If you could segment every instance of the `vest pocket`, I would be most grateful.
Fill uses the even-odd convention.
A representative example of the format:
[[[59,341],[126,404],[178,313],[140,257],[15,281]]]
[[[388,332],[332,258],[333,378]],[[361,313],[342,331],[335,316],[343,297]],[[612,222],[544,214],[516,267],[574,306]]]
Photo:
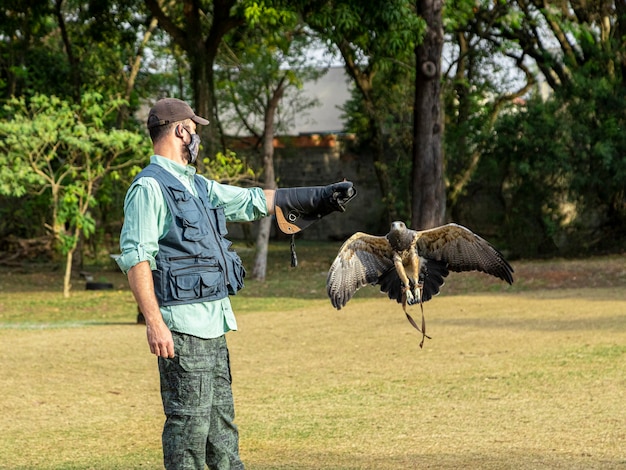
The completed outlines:
[[[206,232],[202,230],[201,216],[201,212],[196,209],[182,211],[179,217],[181,225],[183,228],[183,236],[186,240],[195,241],[201,240],[206,234]]]
[[[230,295],[234,295],[244,287],[244,279],[246,272],[241,260],[235,251],[226,251],[225,255],[229,268],[229,276],[228,291]]]
[[[225,213],[223,208],[219,207],[214,209],[217,222],[218,231],[220,235],[224,236],[228,234],[227,226],[226,222]]]
[[[176,269],[171,271],[170,284],[172,295],[175,300],[182,301],[198,299],[208,299],[219,294],[223,288],[224,282],[224,277],[221,268],[217,265],[194,265],[192,266]]]

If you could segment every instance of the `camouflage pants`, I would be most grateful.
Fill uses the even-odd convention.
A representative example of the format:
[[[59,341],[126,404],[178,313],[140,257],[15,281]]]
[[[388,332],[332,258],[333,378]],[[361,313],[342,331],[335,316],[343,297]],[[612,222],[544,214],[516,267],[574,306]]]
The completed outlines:
[[[228,350],[224,336],[208,340],[173,332],[176,358],[170,359],[159,358],[161,393],[166,419],[162,437],[165,469],[170,470],[203,470],[206,462],[210,470],[240,470],[244,468],[239,456],[237,428],[234,424],[234,411]]]

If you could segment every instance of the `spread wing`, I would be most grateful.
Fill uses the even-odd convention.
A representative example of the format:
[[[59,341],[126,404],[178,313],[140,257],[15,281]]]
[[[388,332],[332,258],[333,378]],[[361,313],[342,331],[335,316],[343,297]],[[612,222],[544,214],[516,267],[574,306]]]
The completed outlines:
[[[512,284],[513,280],[513,269],[500,252],[485,240],[465,227],[455,224],[448,224],[443,226],[418,232],[419,235],[416,242],[417,253],[422,257],[448,263],[448,269],[456,272],[477,270],[494,276]]]
[[[340,309],[348,302],[359,288],[368,284],[376,284],[381,274],[390,269],[394,271],[392,258],[393,252],[387,239],[383,236],[372,236],[358,231],[342,245],[337,256],[330,267],[327,278],[327,292],[332,304],[335,308]]]
[[[420,257],[420,271],[419,276],[420,280],[423,284],[423,288],[421,298],[422,302],[426,302],[439,293],[441,288],[444,284],[445,277],[448,276],[449,272],[446,262]],[[385,292],[391,300],[395,300],[400,304],[403,300],[402,283],[397,273],[396,269],[392,267],[382,274],[379,280],[380,288],[381,292]]]

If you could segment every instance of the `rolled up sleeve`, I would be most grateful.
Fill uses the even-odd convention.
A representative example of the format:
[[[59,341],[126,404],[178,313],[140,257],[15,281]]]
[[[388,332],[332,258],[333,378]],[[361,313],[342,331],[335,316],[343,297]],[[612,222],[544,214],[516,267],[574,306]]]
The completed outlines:
[[[121,270],[126,274],[132,267],[141,262],[148,261],[152,270],[157,268],[155,258],[158,252],[159,234],[162,234],[167,214],[158,184],[153,178],[145,177],[132,184],[124,201],[124,221],[120,236],[120,244],[121,254],[116,261]]]

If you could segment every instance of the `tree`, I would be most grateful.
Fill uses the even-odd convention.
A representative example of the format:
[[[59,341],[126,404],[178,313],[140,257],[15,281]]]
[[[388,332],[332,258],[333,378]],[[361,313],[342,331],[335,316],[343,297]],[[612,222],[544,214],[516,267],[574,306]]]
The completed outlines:
[[[28,102],[36,93],[80,103],[84,94],[93,91],[107,96],[124,98],[125,104],[118,108],[116,121],[109,123],[119,128],[145,130],[145,123],[136,120],[134,114],[142,104],[142,98],[155,95],[177,78],[166,69],[170,62],[164,61],[168,43],[157,34],[153,35],[155,20],[147,14],[143,0],[61,0],[30,0],[20,1],[8,0],[0,12],[0,99],[3,103],[13,96],[22,97]],[[103,231],[119,226],[118,222],[122,216],[122,203],[125,190],[133,175],[122,172],[119,173],[120,181],[113,182],[108,175],[99,183],[97,204],[90,212],[99,224],[96,236],[89,237],[91,246],[99,240],[108,240]],[[0,227],[0,240],[4,240],[17,228],[22,235],[30,238],[42,235],[32,220],[44,218],[43,203],[35,193],[20,198],[20,209],[17,214],[4,206],[0,208],[0,218],[4,219]]]
[[[427,27],[423,40],[415,48],[416,62],[414,105],[413,170],[412,176],[411,221],[412,228],[426,229],[441,225],[444,219],[446,204],[443,171],[442,140],[443,131],[440,97],[441,83],[441,57],[443,45],[443,23],[442,16],[443,0],[417,0],[417,13],[426,21]]]
[[[518,0],[493,4],[478,4],[464,28],[488,48],[512,59],[519,69],[523,81],[542,83],[542,90],[536,90],[534,99],[528,99],[525,106],[505,118],[503,122],[515,127],[509,130],[496,123],[499,132],[493,136],[494,146],[490,158],[510,161],[509,173],[503,184],[503,196],[505,200],[516,194],[514,206],[509,203],[507,217],[513,221],[517,216],[516,210],[523,208],[525,214],[534,214],[542,233],[536,237],[537,243],[547,246],[543,240],[549,239],[555,249],[566,249],[565,239],[570,239],[571,246],[613,244],[616,239],[615,234],[623,233],[626,217],[626,206],[623,189],[626,184],[626,168],[623,157],[626,151],[626,143],[621,130],[626,123],[625,102],[626,44],[623,39],[626,28],[626,3],[621,0],[603,0],[596,2]],[[518,219],[510,229],[512,244],[523,223]],[[534,181],[535,191],[526,191],[520,186]],[[525,179],[519,179],[521,174],[528,175]]]
[[[214,66],[219,47],[225,35],[234,28],[243,24],[242,6],[236,0],[218,0],[208,1],[186,0],[166,3],[155,0],[145,0],[146,5],[159,22],[159,26],[166,31],[174,43],[184,51],[190,67],[190,82],[193,92],[195,112],[210,119],[215,115],[214,82]],[[213,124],[201,129],[206,154],[210,155],[214,153],[215,132]]]
[[[156,18],[152,17],[146,30],[144,31],[142,39],[137,48],[135,56],[131,58],[130,63],[129,72],[122,74],[126,83],[125,89],[123,97],[124,101],[128,103],[131,99],[141,67],[145,47],[149,42],[152,35],[158,24],[158,20]],[[125,122],[127,121],[129,112],[128,105],[124,104],[119,108],[116,124],[117,128],[122,128]]]
[[[61,84],[67,84],[64,52],[59,48],[51,49],[48,45],[50,36],[54,35],[56,26],[49,2],[15,0],[6,2],[0,12],[0,88],[3,97],[19,96],[27,92],[45,87],[54,88],[53,92],[62,92]],[[43,72],[47,68],[48,74]]]
[[[77,105],[53,96],[35,95],[29,102],[23,98],[12,98],[4,108],[10,119],[0,121],[0,149],[0,193],[17,197],[29,192],[49,192],[50,202],[50,215],[47,227],[56,243],[56,247],[66,258],[63,294],[69,298],[71,286],[72,259],[81,235],[87,237],[94,232],[95,222],[90,213],[101,180],[107,175],[114,175],[119,171],[137,164],[139,156],[143,158],[149,151],[144,138],[137,134],[122,130],[112,130],[105,124],[123,103],[121,100],[105,100],[101,95],[90,93],[84,95],[82,103]]]
[[[364,2],[357,0],[343,0],[321,3],[302,0],[298,5],[307,24],[326,42],[332,51],[338,50],[343,60],[347,74],[351,77],[362,101],[360,106],[367,129],[366,133],[374,161],[375,169],[390,221],[397,218],[396,190],[397,184],[390,172],[387,122],[390,116],[385,113],[384,90],[392,89],[396,85],[393,74],[386,75],[387,80],[376,81],[378,73],[392,69],[409,73],[413,70],[414,48],[421,40],[425,27],[424,21],[416,13],[414,3],[404,0]],[[398,83],[402,83],[402,77],[398,76]]]
[[[300,92],[304,80],[314,80],[326,72],[309,63],[305,53],[312,39],[292,11],[270,9],[262,11],[255,10],[248,12],[250,28],[242,33],[228,48],[228,52],[223,54],[224,60],[222,75],[226,78],[221,82],[228,96],[225,102],[226,107],[231,107],[232,121],[237,120],[261,145],[263,188],[276,190],[277,180],[274,167],[274,140],[278,130],[286,130],[295,113],[303,111],[316,104],[304,98]],[[252,275],[255,280],[265,281],[268,247],[272,221],[269,217],[260,221],[256,241],[256,252]]]
[[[40,1],[29,0],[25,1],[9,1],[0,14],[0,88],[5,98],[40,93],[67,98],[79,103],[84,90],[95,90],[106,95],[129,96],[128,89],[133,90],[136,77],[133,67],[129,66],[131,73],[126,82],[119,80],[127,77],[124,68],[136,59],[142,32],[150,32],[150,23],[144,24],[146,16],[143,12],[139,0],[106,0],[86,2],[82,0],[54,0]]]
[[[482,39],[473,23],[477,9],[474,0],[456,0],[446,3],[444,14],[446,57],[447,68],[442,71],[442,93],[444,105],[444,134],[446,179],[447,211],[454,216],[457,202],[465,192],[476,172],[493,136],[494,127],[502,111],[512,103],[527,95],[538,81],[527,63],[517,53],[515,47],[499,47]]]

